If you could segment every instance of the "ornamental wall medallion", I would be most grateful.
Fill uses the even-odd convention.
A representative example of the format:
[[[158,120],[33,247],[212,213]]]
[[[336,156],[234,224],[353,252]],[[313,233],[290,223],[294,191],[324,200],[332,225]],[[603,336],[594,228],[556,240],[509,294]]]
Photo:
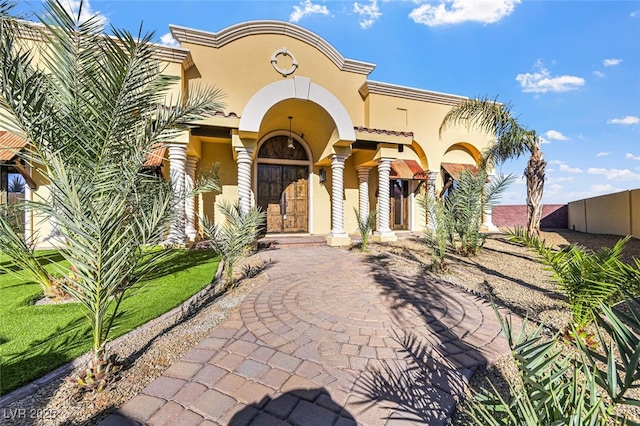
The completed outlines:
[[[273,54],[270,62],[271,62],[275,70],[279,73],[284,77],[286,77],[294,73],[298,66],[298,63],[294,56],[292,52],[288,51],[286,47],[276,50]],[[278,66],[278,55],[282,55],[291,58],[292,64],[290,68],[286,70]]]

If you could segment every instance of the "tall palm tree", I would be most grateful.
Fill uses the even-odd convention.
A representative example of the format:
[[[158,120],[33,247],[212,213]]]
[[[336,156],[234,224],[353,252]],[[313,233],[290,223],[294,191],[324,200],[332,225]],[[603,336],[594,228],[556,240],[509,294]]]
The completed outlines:
[[[455,106],[446,114],[439,129],[440,135],[449,127],[463,125],[494,135],[495,140],[483,153],[483,168],[492,167],[496,164],[519,157],[528,153],[530,157],[524,172],[527,185],[527,231],[530,235],[539,234],[542,206],[541,202],[544,186],[546,162],[543,158],[539,138],[534,130],[526,130],[511,113],[511,105],[499,103],[494,99],[486,98],[482,99],[468,99]]]
[[[80,302],[91,324],[93,339],[93,368],[100,371],[106,359],[106,346],[113,321],[127,289],[142,279],[167,252],[145,248],[162,242],[173,218],[177,202],[170,184],[143,172],[142,167],[149,153],[168,142],[190,122],[221,109],[218,90],[211,88],[190,88],[188,97],[167,102],[166,93],[180,79],[163,75],[151,34],[133,34],[115,29],[111,37],[105,35],[97,17],[84,20],[67,12],[57,0],[46,0],[40,26],[14,19],[9,2],[0,0],[0,126],[10,126],[29,141],[29,150],[21,154],[42,173],[52,189],[50,197],[30,203],[28,207],[53,219],[59,231],[60,251],[70,266],[63,274],[67,279],[66,290]],[[25,34],[39,42],[25,45]]]

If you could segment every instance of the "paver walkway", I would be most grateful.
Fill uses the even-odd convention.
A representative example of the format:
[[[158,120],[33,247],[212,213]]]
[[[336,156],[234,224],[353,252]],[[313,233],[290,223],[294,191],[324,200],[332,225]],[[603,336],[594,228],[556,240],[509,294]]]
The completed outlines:
[[[384,268],[383,262],[365,263],[356,255],[347,251],[328,247],[310,247],[262,251],[259,255],[272,262],[266,271],[270,282],[246,296],[239,310],[141,392],[101,424],[198,425],[348,425],[445,424],[466,382],[476,367],[493,361],[508,351],[491,306],[482,300],[442,283],[431,282],[423,277],[405,277],[391,273]]]

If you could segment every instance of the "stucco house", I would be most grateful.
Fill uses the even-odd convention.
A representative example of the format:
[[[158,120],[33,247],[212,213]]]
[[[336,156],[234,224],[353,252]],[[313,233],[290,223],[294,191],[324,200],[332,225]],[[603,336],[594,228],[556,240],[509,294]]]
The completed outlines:
[[[165,73],[181,77],[180,91],[199,83],[217,86],[224,92],[224,110],[200,122],[150,159],[145,166],[161,168],[164,176],[171,176],[177,189],[191,186],[198,170],[214,162],[220,162],[221,193],[204,195],[185,201],[183,226],[172,228],[173,238],[194,240],[198,233],[197,215],[206,215],[216,220],[216,204],[219,200],[238,201],[243,209],[259,204],[267,213],[267,233],[324,235],[329,245],[346,245],[357,230],[355,208],[364,213],[377,209],[378,221],[374,237],[378,241],[395,240],[398,232],[421,231],[425,225],[424,213],[417,207],[416,198],[423,190],[439,191],[448,178],[463,168],[476,166],[482,150],[491,140],[490,135],[470,132],[463,128],[438,135],[439,126],[448,110],[465,97],[369,80],[368,76],[375,68],[374,64],[346,58],[320,36],[292,23],[274,21],[242,22],[215,33],[172,25],[169,29],[181,47],[161,47],[157,55],[166,65]],[[27,216],[25,224],[27,238],[35,231],[42,239],[47,233],[47,225]],[[46,195],[46,184],[34,188],[28,187],[25,196],[28,200],[36,190]],[[492,226],[488,216],[484,225]]]

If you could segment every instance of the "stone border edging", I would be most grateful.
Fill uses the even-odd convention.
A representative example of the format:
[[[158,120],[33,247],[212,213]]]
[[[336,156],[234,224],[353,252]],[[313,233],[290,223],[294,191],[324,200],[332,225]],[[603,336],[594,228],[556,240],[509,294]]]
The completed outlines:
[[[189,313],[190,310],[197,305],[199,300],[203,299],[209,291],[214,291],[213,298],[217,298],[225,293],[215,294],[215,286],[218,284],[224,268],[224,262],[220,260],[214,279],[211,283],[207,284],[204,288],[195,294],[178,306],[163,314],[141,325],[127,333],[111,341],[111,345],[116,344],[131,336],[139,333],[172,316],[179,318]],[[5,407],[28,396],[33,394],[41,388],[49,384],[55,380],[67,374],[87,362],[91,353],[88,352],[59,367],[39,378],[21,387],[14,390],[0,398],[0,407]]]

